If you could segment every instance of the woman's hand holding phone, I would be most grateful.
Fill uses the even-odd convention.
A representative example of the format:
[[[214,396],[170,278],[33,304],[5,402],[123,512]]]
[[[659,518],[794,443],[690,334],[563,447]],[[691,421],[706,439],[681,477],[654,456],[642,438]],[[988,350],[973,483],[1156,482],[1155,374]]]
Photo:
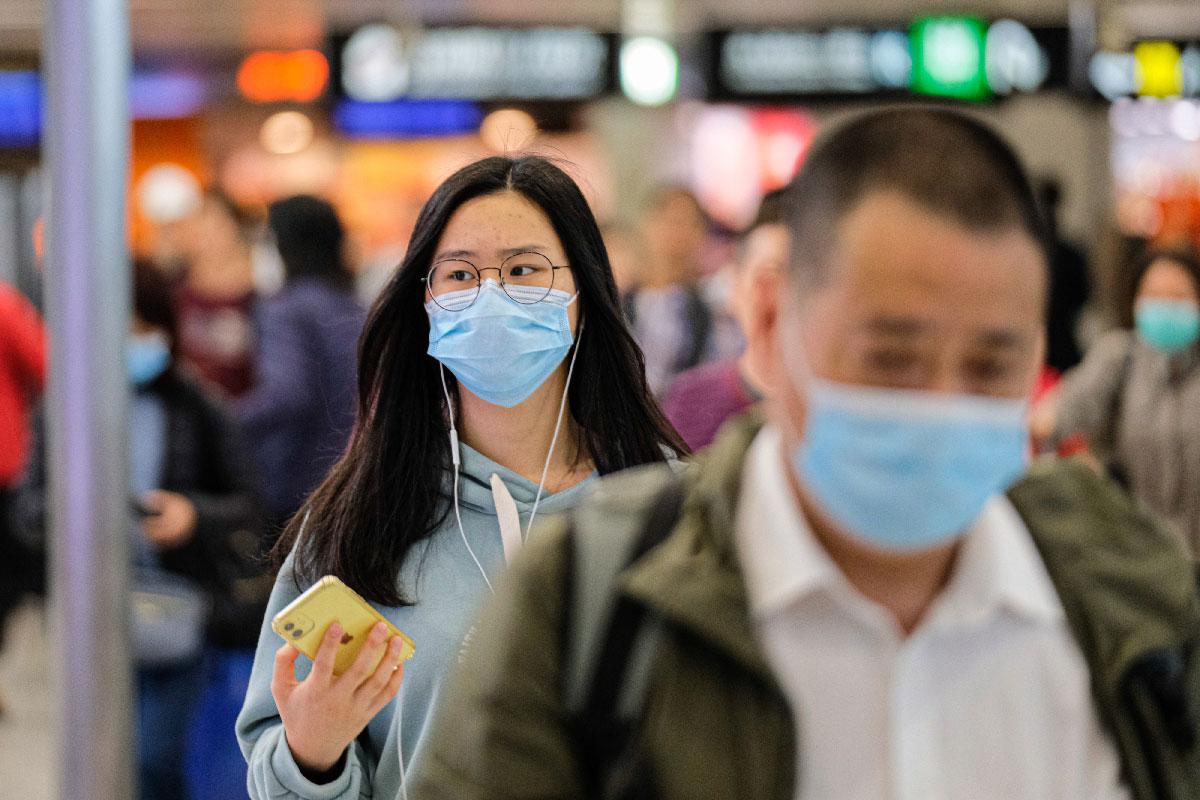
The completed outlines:
[[[381,622],[371,629],[367,641],[351,667],[339,677],[333,674],[334,660],[344,634],[341,625],[335,622],[326,630],[310,675],[303,681],[296,680],[295,663],[301,652],[290,644],[284,644],[276,653],[272,686],[272,692],[283,722],[288,745],[297,764],[306,773],[319,775],[331,772],[338,764],[344,752],[367,725],[397,694],[403,678],[403,640],[395,635],[387,642],[387,627]],[[375,669],[371,669],[386,646],[386,653]]]

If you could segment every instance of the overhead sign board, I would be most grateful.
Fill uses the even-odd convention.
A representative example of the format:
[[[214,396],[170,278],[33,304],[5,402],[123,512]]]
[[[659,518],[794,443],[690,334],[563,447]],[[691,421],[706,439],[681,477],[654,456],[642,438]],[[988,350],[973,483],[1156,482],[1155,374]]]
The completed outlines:
[[[911,31],[911,41],[913,61],[911,88],[915,93],[969,100],[983,100],[990,96],[985,62],[987,27],[983,20],[975,17],[929,17],[914,21]]]
[[[716,32],[710,36],[709,94],[713,99],[784,100],[792,98],[900,96],[911,93],[942,95],[975,100],[1038,90],[1065,81],[1067,62],[1065,29],[1032,28],[1009,18],[990,23],[971,17],[938,17],[915,20],[912,24],[874,28],[844,26],[813,30],[775,28]]]
[[[334,54],[337,91],[346,98],[363,102],[389,102],[402,99],[436,98],[484,101],[515,100],[585,100],[608,92],[614,86],[614,37],[583,28],[541,28],[439,27],[411,33],[386,25],[372,24],[334,41]]]

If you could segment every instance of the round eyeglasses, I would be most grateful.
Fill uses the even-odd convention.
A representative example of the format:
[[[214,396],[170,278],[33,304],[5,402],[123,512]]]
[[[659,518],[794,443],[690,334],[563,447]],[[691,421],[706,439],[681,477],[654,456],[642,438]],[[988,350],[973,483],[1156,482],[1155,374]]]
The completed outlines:
[[[465,259],[445,259],[434,264],[424,280],[428,294],[435,304],[448,311],[461,311],[472,305],[479,295],[483,272],[498,271],[500,286],[512,301],[526,305],[536,304],[546,299],[554,288],[557,271],[570,265],[556,265],[545,255],[535,252],[520,252],[507,257],[499,267],[479,268]]]

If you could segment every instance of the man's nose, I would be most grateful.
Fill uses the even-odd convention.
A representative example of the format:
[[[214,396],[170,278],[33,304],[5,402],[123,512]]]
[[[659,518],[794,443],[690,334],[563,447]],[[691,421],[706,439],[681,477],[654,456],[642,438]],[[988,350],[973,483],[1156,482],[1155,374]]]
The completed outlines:
[[[962,373],[954,359],[947,357],[941,359],[934,365],[924,390],[933,393],[952,395],[969,393],[970,390]]]

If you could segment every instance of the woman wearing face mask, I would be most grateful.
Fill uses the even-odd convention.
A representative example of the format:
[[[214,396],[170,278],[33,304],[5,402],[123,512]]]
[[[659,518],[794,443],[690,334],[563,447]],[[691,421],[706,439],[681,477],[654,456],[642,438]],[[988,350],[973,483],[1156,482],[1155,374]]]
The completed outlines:
[[[1200,553],[1200,438],[1200,264],[1195,252],[1181,250],[1151,252],[1139,261],[1133,274],[1134,299],[1131,305],[1133,330],[1114,331],[1096,342],[1081,365],[1065,377],[1055,413],[1053,444],[1085,447],[1138,498],[1171,523],[1195,559]]]
[[[470,639],[470,622],[503,566],[521,546],[536,516],[559,512],[578,499],[592,477],[687,452],[647,390],[641,355],[622,321],[612,274],[594,218],[577,186],[558,167],[539,157],[493,157],[463,168],[440,186],[421,212],[404,262],[371,312],[360,346],[358,421],[347,452],[289,525],[278,547],[283,562],[266,620],[323,575],[335,573],[415,641],[416,656],[399,670],[399,641],[384,643],[384,630],[372,632],[359,663],[337,679],[328,665],[343,631],[331,624],[314,666],[264,626],[250,688],[238,724],[253,798],[403,797],[403,772],[420,753],[428,722],[444,677]],[[374,671],[364,666],[383,651],[386,655]]]

